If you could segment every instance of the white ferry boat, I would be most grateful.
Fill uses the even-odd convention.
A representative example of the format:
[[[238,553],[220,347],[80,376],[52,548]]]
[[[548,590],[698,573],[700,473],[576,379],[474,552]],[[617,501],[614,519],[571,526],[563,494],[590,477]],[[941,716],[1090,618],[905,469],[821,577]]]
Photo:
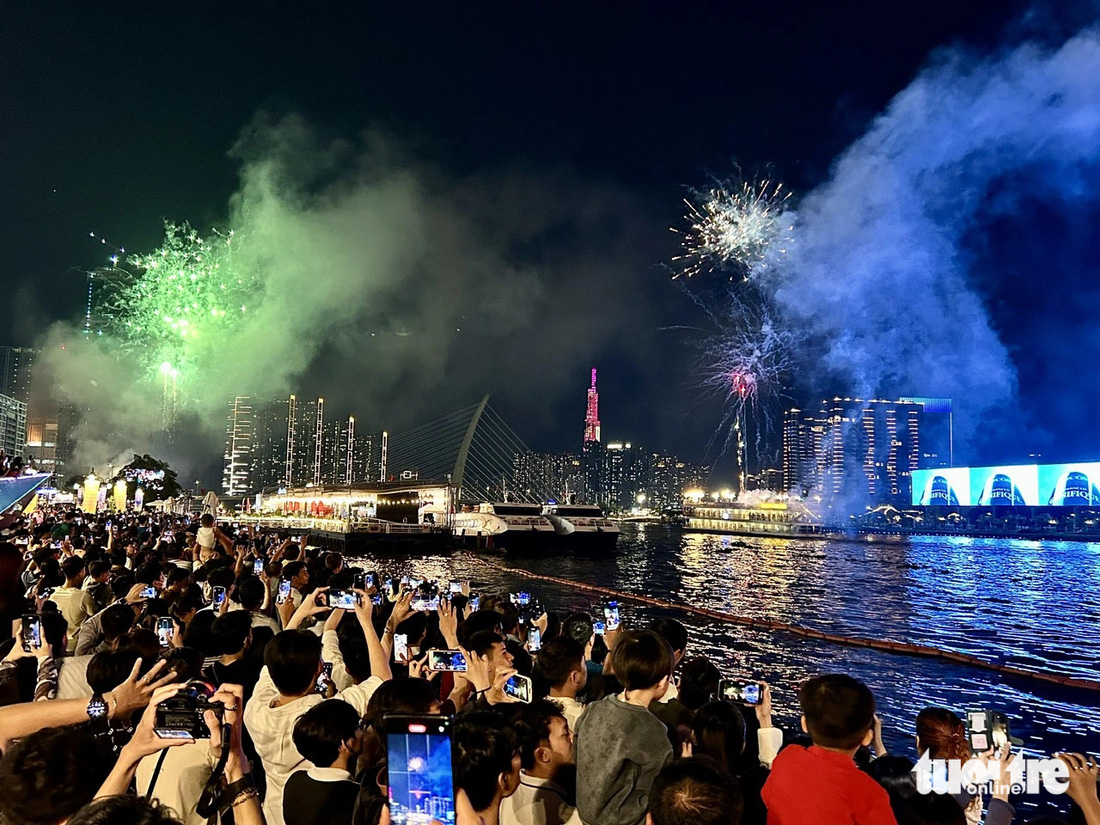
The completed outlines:
[[[563,542],[568,551],[583,554],[600,554],[614,552],[619,535],[619,527],[604,515],[599,506],[580,504],[561,504],[553,503],[543,507],[542,514],[552,524],[556,534]]]
[[[454,513],[451,521],[454,538],[463,543],[474,543],[487,549],[501,549],[516,552],[551,552],[558,543],[555,528],[542,514],[542,507],[537,504],[506,502],[483,502],[472,509]]]

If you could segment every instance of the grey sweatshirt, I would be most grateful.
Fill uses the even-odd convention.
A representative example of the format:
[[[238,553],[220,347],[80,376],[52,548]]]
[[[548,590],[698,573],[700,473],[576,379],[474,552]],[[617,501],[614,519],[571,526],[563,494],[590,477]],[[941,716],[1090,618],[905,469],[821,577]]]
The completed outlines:
[[[614,695],[591,704],[578,721],[575,733],[575,753],[577,769],[577,811],[585,825],[637,825],[645,820],[651,787],[657,774],[673,755],[665,726],[645,708],[622,702]]]

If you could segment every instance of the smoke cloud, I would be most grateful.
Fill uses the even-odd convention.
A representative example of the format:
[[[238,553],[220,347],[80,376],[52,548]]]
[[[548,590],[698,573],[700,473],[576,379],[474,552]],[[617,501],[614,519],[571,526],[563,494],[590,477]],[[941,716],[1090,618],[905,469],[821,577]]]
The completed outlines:
[[[259,278],[256,294],[225,336],[196,343],[187,353],[195,365],[178,377],[181,413],[176,446],[167,448],[187,478],[220,454],[228,401],[237,395],[279,398],[290,392],[324,395],[328,411],[356,414],[358,427],[399,430],[474,402],[486,391],[511,400],[526,399],[535,419],[517,425],[542,425],[532,398],[552,399],[570,381],[576,384],[593,353],[630,328],[645,327],[651,299],[638,280],[655,257],[640,228],[646,224],[625,196],[611,188],[578,182],[567,173],[543,176],[508,170],[459,178],[447,176],[405,154],[394,142],[374,133],[358,141],[325,141],[299,117],[275,121],[260,117],[245,132],[231,154],[241,163],[241,184],[229,205],[225,229],[234,230],[234,264]],[[162,378],[120,352],[108,335],[86,343],[71,326],[57,325],[48,333],[39,379],[57,398],[91,412],[78,431],[77,464],[101,464],[125,451],[147,452],[161,426]],[[624,303],[624,292],[642,296]]]
[[[1025,200],[1038,200],[1072,225],[1085,216],[1082,200],[1096,206],[1100,135],[1100,36],[1091,30],[1076,35],[1055,49],[1028,43],[991,57],[979,57],[960,49],[943,51],[834,164],[830,179],[804,198],[796,213],[795,241],[787,251],[783,279],[768,288],[789,319],[815,342],[811,360],[825,369],[831,382],[863,397],[921,395],[954,397],[961,438],[973,435],[982,417],[998,407],[1015,408],[1021,348],[1037,349],[1053,362],[1065,358],[1066,335],[1023,342],[998,305],[1012,267],[988,253],[989,246],[1064,247],[1065,239],[1028,220]],[[1027,275],[1065,304],[1075,297],[1058,291],[1061,271]],[[1003,218],[999,237],[990,236],[991,217]],[[1095,324],[1089,318],[1086,328],[1095,339]]]

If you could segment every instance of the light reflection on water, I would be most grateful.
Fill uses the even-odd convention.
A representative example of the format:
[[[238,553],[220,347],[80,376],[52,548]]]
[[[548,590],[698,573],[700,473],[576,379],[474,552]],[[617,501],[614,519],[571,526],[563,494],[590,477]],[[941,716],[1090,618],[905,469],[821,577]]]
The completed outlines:
[[[606,559],[517,559],[504,562],[536,572],[750,617],[771,619],[836,633],[894,640],[966,652],[987,660],[1100,681],[1100,545],[944,537],[917,537],[889,543],[734,537],[684,533],[671,527],[626,525],[617,557]],[[947,663],[838,645],[679,615],[691,634],[691,652],[707,653],[728,673],[766,679],[773,686],[777,718],[789,732],[797,728],[797,687],[808,675],[841,670],[867,682],[877,695],[890,751],[912,755],[913,718],[922,707],[937,703],[963,713],[968,709],[995,708],[1004,711],[1029,750],[1048,753],[1058,750],[1099,750],[1100,696]],[[377,563],[385,571],[405,570],[440,579],[471,578],[481,590],[534,589],[550,607],[592,609],[596,599],[572,589],[528,581],[489,570],[474,558],[459,555]],[[643,624],[655,614],[651,609],[629,605],[623,609],[626,622]]]

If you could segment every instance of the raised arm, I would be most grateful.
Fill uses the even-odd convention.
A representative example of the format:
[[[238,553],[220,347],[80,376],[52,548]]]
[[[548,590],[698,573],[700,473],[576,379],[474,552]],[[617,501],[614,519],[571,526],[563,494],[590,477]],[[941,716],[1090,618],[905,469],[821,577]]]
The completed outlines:
[[[384,681],[392,680],[392,673],[389,662],[389,654],[383,646],[375,630],[372,619],[373,605],[369,594],[362,590],[355,590],[359,597],[355,610],[358,621],[363,630],[368,647],[371,674]]]

